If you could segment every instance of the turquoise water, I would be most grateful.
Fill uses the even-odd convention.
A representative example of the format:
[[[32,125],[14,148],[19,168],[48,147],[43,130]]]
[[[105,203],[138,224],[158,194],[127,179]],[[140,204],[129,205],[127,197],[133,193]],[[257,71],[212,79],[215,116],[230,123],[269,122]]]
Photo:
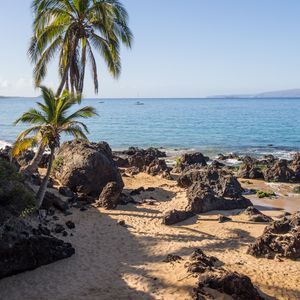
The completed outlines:
[[[300,150],[300,99],[105,99],[97,100],[87,99],[83,101],[83,105],[94,105],[100,116],[86,121],[90,131],[89,138],[93,141],[105,140],[115,149],[122,149],[131,146],[138,146],[142,147],[153,146],[163,147],[173,151],[183,149],[200,150],[208,154],[223,152],[234,152],[257,154],[274,153],[280,156],[285,156],[292,151]],[[0,117],[0,141],[5,142],[12,142],[23,126],[13,127],[12,123],[23,111],[33,106],[36,99],[0,99],[1,110]],[[136,105],[137,100],[145,105]]]

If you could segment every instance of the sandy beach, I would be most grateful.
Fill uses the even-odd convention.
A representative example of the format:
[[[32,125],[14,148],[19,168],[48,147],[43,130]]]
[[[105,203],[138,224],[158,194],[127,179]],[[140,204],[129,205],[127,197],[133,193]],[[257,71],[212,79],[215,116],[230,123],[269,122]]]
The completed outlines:
[[[286,259],[280,262],[276,260],[258,259],[245,253],[248,245],[261,235],[266,225],[247,222],[243,216],[238,215],[239,211],[213,212],[191,218],[174,226],[166,226],[161,224],[163,212],[175,208],[184,208],[187,201],[184,189],[178,188],[175,182],[141,173],[132,177],[124,177],[125,189],[132,190],[142,186],[145,188],[154,187],[155,191],[147,191],[135,196],[136,201],[146,200],[142,205],[129,204],[109,211],[92,207],[85,212],[73,208],[70,216],[59,215],[58,223],[64,224],[68,220],[72,220],[76,225],[76,229],[68,231],[69,235],[64,239],[72,243],[76,250],[76,254],[70,258],[27,272],[6,278],[0,281],[0,298],[5,300],[80,299],[190,299],[197,279],[189,274],[184,266],[189,256],[196,248],[200,248],[206,253],[217,257],[226,269],[248,275],[256,287],[269,299],[300,299],[300,262]],[[281,203],[288,201],[283,199],[258,201],[260,211],[274,218],[283,212],[280,210],[270,210],[266,204],[270,201]],[[169,253],[179,255],[184,259],[177,262],[167,263],[163,261]],[[233,222],[218,223],[217,218],[220,213],[232,216]],[[252,188],[267,183],[252,181]],[[299,197],[289,201],[295,201],[294,210],[300,202]],[[125,221],[126,226],[122,226],[117,223],[121,220]],[[254,196],[250,199],[255,203]]]

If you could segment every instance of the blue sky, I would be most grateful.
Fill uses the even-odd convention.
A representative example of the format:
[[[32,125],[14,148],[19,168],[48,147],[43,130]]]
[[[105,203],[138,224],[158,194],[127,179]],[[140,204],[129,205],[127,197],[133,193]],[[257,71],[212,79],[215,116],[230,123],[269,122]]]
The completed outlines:
[[[218,94],[239,94],[295,88],[300,88],[300,0],[295,0],[135,0],[123,0],[130,15],[130,25],[136,38],[131,52],[122,48],[122,76],[117,80],[111,78],[99,56],[100,97],[199,97]],[[0,0],[0,20],[1,36],[0,59],[0,95],[11,95],[30,96],[38,94],[31,82],[32,68],[26,54],[31,34],[32,15],[30,9],[31,0],[6,1]],[[45,83],[55,88],[57,84],[56,66],[52,65]],[[86,80],[85,96],[94,97],[91,79]]]

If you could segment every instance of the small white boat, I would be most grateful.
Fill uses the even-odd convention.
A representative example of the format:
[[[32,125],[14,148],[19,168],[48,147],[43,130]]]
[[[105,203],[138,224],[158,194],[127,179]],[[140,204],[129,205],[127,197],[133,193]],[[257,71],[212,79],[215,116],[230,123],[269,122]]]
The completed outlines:
[[[144,103],[139,101],[138,101],[134,104],[137,105],[144,105]]]

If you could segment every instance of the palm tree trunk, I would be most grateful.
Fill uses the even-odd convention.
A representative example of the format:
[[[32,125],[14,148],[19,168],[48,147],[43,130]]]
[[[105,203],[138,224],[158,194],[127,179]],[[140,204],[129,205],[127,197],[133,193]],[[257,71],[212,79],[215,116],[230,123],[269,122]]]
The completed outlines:
[[[19,171],[28,175],[32,175],[36,170],[37,172],[38,166],[43,156],[45,149],[45,145],[42,143],[41,143],[36,153],[35,154],[34,158],[32,160],[29,165],[28,165]]]
[[[39,209],[42,205],[44,197],[46,192],[49,179],[52,167],[54,156],[55,147],[51,147],[50,157],[49,160],[46,174],[41,184],[36,197],[37,199],[37,208]]]

